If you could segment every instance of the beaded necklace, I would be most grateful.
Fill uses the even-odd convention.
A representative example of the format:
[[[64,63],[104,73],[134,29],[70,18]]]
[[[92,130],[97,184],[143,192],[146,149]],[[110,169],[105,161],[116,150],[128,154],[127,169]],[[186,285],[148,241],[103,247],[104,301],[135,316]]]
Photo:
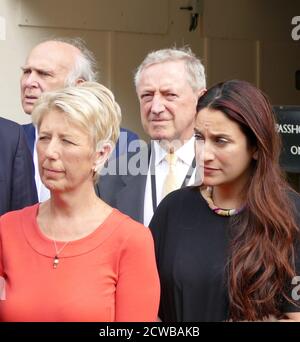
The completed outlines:
[[[206,201],[210,209],[215,213],[221,216],[231,216],[235,215],[239,213],[243,210],[243,207],[238,209],[224,209],[216,206],[213,201],[212,196],[213,188],[211,187],[203,187],[199,189],[203,197]]]

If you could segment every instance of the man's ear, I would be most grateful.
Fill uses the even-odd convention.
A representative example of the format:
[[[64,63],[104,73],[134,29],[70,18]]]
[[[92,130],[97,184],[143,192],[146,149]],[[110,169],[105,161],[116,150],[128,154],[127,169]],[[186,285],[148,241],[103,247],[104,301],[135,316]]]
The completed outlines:
[[[85,83],[85,80],[81,78],[80,78],[78,79],[77,79],[75,83],[76,83],[76,87],[77,86],[83,83],[84,81]]]
[[[203,88],[199,90],[198,93],[198,98],[202,97],[207,91],[207,89],[205,88]]]

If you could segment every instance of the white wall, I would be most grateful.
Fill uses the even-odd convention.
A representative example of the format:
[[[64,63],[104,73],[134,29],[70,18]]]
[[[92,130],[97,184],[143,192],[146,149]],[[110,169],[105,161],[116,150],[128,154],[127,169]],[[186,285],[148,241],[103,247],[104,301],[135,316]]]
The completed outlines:
[[[137,131],[142,135],[144,135],[140,124],[139,111],[132,80],[134,70],[148,51],[162,47],[166,47],[174,45],[191,44],[196,54],[202,55],[203,44],[199,38],[199,32],[188,33],[189,13],[178,10],[183,1],[175,0],[89,0],[82,1],[78,0],[0,0],[0,16],[6,19],[6,41],[0,41],[0,53],[1,57],[0,72],[0,86],[1,92],[0,115],[22,123],[29,122],[30,118],[23,113],[20,103],[19,80],[21,74],[20,69],[30,49],[40,41],[53,36],[79,36],[86,40],[88,47],[95,53],[100,66],[101,81],[114,91],[123,111],[123,125]],[[120,22],[121,17],[126,18]]]

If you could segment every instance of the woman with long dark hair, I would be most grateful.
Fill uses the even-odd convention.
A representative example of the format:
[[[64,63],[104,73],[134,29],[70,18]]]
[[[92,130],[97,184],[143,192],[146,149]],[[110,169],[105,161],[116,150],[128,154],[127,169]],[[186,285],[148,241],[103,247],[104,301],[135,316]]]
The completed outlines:
[[[259,89],[244,81],[233,80],[217,84],[199,99],[195,127],[196,146],[199,142],[204,146],[202,161],[199,167],[203,172],[203,184],[199,187],[191,187],[174,192],[167,196],[157,210],[150,224],[155,241],[156,254],[161,283],[161,291],[160,318],[164,321],[197,321],[248,320],[283,319],[300,320],[300,293],[297,288],[300,271],[299,236],[300,220],[300,196],[290,188],[283,178],[279,165],[280,141],[275,125],[274,115],[268,99]]]

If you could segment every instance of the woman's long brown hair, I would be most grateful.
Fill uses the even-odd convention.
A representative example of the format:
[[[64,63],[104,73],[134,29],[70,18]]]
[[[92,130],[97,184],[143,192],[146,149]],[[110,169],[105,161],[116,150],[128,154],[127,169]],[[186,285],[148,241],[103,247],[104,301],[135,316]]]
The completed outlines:
[[[295,220],[295,214],[290,196],[292,191],[284,179],[279,165],[280,139],[275,127],[275,118],[268,98],[258,89],[249,83],[244,81],[233,80],[218,84],[210,89],[198,102],[197,111],[206,108],[222,111],[229,119],[237,122],[247,138],[249,145],[257,147],[257,160],[253,160],[252,166],[252,175],[245,190],[245,209],[237,220],[231,222],[232,234],[230,255],[228,265],[228,286],[230,306],[230,320],[261,320],[271,315],[280,318],[280,301],[283,299],[291,301],[287,286],[295,274],[294,257],[294,243],[298,230]]]

